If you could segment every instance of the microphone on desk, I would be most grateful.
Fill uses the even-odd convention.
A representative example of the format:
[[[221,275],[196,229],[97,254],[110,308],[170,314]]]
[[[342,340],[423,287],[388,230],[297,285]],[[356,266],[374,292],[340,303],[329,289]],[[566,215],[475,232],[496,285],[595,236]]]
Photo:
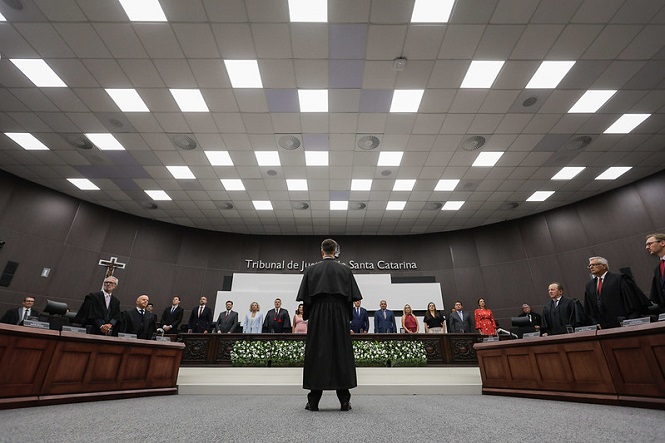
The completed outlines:
[[[164,336],[165,332],[163,328],[158,328],[156,332],[160,334],[161,334],[162,338]]]
[[[516,338],[518,338],[518,336],[517,335],[506,330],[501,328],[497,328],[497,335],[499,335],[499,333],[503,333],[509,336]]]

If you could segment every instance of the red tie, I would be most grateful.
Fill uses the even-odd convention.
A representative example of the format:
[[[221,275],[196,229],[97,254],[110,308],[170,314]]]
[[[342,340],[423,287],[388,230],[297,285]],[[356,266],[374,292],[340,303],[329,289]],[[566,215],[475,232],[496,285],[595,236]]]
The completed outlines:
[[[601,294],[602,286],[602,278],[598,278],[597,294],[599,295]]]
[[[226,317],[227,319],[229,315],[229,311],[227,311],[226,313]]]
[[[661,279],[665,279],[665,260],[661,259],[660,262],[660,269]]]
[[[199,313],[199,315],[197,316],[201,317],[203,310],[203,306],[200,306]]]

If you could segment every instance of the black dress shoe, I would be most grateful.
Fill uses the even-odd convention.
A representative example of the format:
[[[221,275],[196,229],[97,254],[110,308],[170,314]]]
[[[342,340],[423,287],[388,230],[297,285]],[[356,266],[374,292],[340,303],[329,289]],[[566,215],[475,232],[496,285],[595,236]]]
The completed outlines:
[[[343,411],[348,411],[352,409],[351,404],[347,402],[348,403],[341,403],[341,407],[340,410]]]
[[[308,402],[305,407],[306,410],[313,411],[317,411],[319,410],[318,405],[314,406],[310,405],[310,403]]]

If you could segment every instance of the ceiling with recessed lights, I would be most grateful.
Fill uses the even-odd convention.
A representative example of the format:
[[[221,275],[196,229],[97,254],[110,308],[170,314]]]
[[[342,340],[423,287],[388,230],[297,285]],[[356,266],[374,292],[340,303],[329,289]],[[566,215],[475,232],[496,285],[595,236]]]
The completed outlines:
[[[180,225],[227,232],[284,235],[332,234],[401,235],[459,230],[526,216],[592,197],[665,169],[665,0],[570,0],[564,1],[456,0],[451,11],[422,11],[426,2],[445,6],[446,1],[370,0],[289,1],[285,0],[0,0],[0,169],[68,195],[126,213]],[[312,19],[295,10],[296,3],[314,5],[323,4]],[[158,6],[155,18],[134,8],[142,2]]]

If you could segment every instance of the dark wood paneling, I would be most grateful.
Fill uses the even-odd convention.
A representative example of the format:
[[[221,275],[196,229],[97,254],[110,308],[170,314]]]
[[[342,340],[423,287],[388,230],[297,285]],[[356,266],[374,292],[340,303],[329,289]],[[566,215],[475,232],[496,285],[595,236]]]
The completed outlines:
[[[182,266],[196,267],[203,269],[207,266],[208,258],[210,253],[211,243],[216,234],[210,231],[202,231],[187,229],[183,233],[181,244],[177,260],[177,265]]]
[[[0,408],[21,407],[47,404],[97,400],[101,398],[122,398],[148,395],[177,393],[177,376],[184,346],[180,343],[129,340],[36,329],[0,324],[0,366],[14,369],[0,372]]]
[[[123,278],[121,282],[123,286],[121,301],[125,310],[135,306],[135,301],[138,296],[145,294],[149,296],[154,303],[153,299],[158,293],[170,302],[172,295],[171,291],[175,283],[177,266],[175,264],[165,263],[148,260],[133,258],[128,263],[126,268],[123,273]]]
[[[648,231],[651,225],[645,206],[638,193],[634,187],[615,190],[611,199],[601,196],[587,200],[583,203],[578,211],[580,220],[588,237],[587,240],[588,244],[602,244],[608,240]]]
[[[47,238],[53,241],[64,242],[72,224],[79,205],[78,201],[53,191],[48,191],[24,181],[25,185],[14,188],[5,210],[0,213],[0,227],[43,238]]]
[[[655,228],[649,228],[647,234],[653,232],[661,232],[665,231],[665,205],[663,205],[663,189],[665,186],[665,173],[659,173],[633,184],[637,190],[639,195],[643,202],[650,217],[650,222]]]
[[[473,231],[463,231],[455,234],[457,235],[450,236],[449,241],[453,265],[456,269],[475,266],[479,266],[480,262],[475,242],[475,237]]]
[[[108,215],[109,211],[105,209],[83,202],[82,201],[73,222],[69,233],[67,237],[67,244],[89,250],[98,251],[103,248],[104,242],[112,220]]]
[[[589,242],[587,234],[584,229],[577,211],[578,206],[568,206],[546,214],[546,218],[555,251],[560,252],[573,250],[587,246]]]
[[[132,254],[135,239],[142,219],[117,212],[108,210],[107,213],[110,225],[105,237],[103,247],[101,253],[107,259],[112,256],[131,256]]]
[[[525,250],[518,224],[513,223],[511,224],[501,224],[489,226],[483,229],[479,229],[475,230],[475,243],[481,265],[489,265],[526,259]]]
[[[164,263],[175,264],[178,258],[182,237],[182,228],[167,224],[154,222],[145,220],[141,225],[137,233],[132,254],[135,257],[148,260],[152,260]]]
[[[477,303],[477,299],[481,297],[485,297],[488,292],[479,267],[474,268],[463,268],[454,270],[455,279],[458,291],[454,299],[448,298],[448,308],[453,307],[450,303],[456,300],[462,301],[465,310],[471,312],[476,309]]]
[[[505,341],[497,343],[480,343],[475,345],[483,383],[483,393],[492,394],[616,404],[665,409],[665,322],[631,327],[538,338],[534,339]]]
[[[525,250],[528,257],[538,257],[555,253],[554,244],[545,215],[540,214],[522,219],[515,222],[519,227],[522,237]]]

